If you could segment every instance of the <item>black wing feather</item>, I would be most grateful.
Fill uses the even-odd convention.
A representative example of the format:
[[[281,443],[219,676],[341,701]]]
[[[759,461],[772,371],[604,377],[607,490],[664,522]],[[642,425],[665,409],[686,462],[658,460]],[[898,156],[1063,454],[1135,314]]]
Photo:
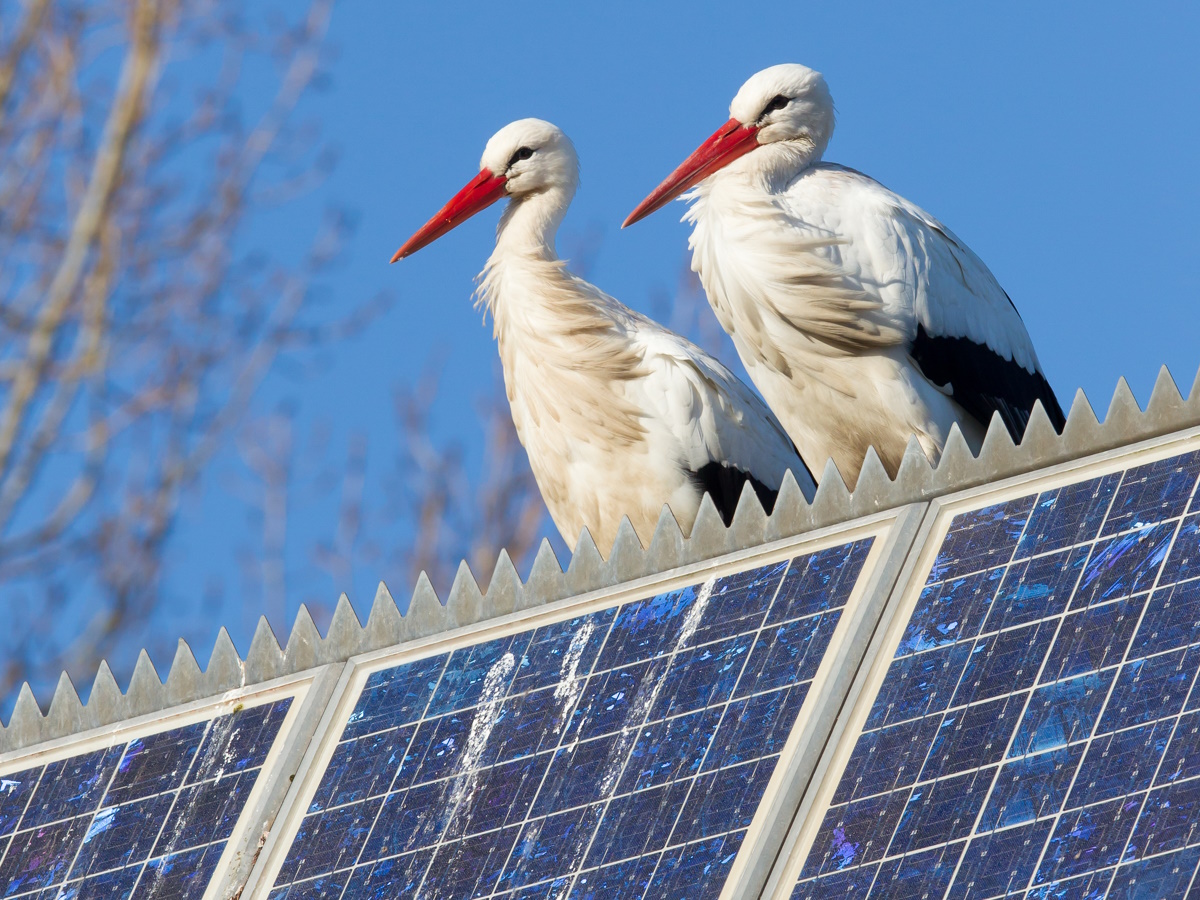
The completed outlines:
[[[765,511],[771,514],[779,492],[769,488],[748,472],[725,463],[711,461],[696,471],[689,472],[689,476],[698,489],[710,495],[727,528],[732,522],[744,484],[749,481]]]
[[[1035,401],[1040,400],[1053,426],[1060,433],[1065,425],[1065,417],[1053,391],[1042,373],[1028,371],[1014,361],[1005,359],[984,345],[963,337],[932,336],[918,323],[917,336],[910,349],[910,355],[927,378],[939,386],[951,385],[953,399],[986,428],[994,412],[999,412],[1014,442],[1021,441]]]

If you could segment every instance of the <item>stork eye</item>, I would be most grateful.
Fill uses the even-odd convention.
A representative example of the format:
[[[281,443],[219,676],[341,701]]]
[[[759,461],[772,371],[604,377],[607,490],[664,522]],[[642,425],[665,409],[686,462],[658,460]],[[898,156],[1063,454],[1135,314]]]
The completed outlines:
[[[782,95],[777,95],[767,104],[763,111],[763,116],[784,108],[789,104],[790,99]]]
[[[508,163],[508,167],[510,167],[518,161],[527,160],[531,158],[534,152],[530,147],[521,147],[513,154]]]

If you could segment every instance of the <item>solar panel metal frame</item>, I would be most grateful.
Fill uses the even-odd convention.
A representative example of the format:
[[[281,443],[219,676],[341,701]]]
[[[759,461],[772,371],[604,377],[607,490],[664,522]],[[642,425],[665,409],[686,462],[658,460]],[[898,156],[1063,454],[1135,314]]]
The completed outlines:
[[[204,894],[205,900],[232,896],[245,881],[264,832],[271,829],[287,788],[312,735],[320,712],[328,702],[341,667],[332,665],[277,679],[175,707],[0,755],[0,777],[153,735],[289,698],[293,701],[268,752]]]
[[[367,680],[376,671],[576,617],[734,573],[869,536],[876,537],[827,650],[724,887],[721,898],[758,897],[775,858],[795,808],[824,745],[826,735],[851,676],[859,666],[873,627],[924,515],[926,504],[913,504],[816,531],[538,607],[391,648],[360,655],[349,660],[316,732],[320,737],[308,751],[243,893],[246,898],[267,896]]]
[[[884,606],[878,627],[869,642],[865,664],[858,669],[833,724],[825,750],[821,753],[761,896],[766,900],[789,900],[877,695],[888,672],[951,523],[958,514],[1191,452],[1200,449],[1200,428],[1191,428],[1165,438],[1152,439],[931,500],[907,558]]]

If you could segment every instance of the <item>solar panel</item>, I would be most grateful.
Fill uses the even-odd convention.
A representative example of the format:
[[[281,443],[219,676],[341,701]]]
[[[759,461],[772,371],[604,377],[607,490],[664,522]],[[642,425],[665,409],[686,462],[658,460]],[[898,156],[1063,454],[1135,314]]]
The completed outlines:
[[[201,898],[291,702],[288,698],[46,764],[0,776],[0,887],[5,897],[73,898],[112,897]]]
[[[971,898],[1200,897],[1200,690],[1195,684],[1200,666],[1200,454],[1190,453],[958,514],[952,520],[877,690],[834,789],[795,878],[791,898]]]
[[[368,677],[274,882],[273,900],[324,897],[552,897],[613,898],[718,896],[871,545],[868,538],[773,564],[375,672]]]

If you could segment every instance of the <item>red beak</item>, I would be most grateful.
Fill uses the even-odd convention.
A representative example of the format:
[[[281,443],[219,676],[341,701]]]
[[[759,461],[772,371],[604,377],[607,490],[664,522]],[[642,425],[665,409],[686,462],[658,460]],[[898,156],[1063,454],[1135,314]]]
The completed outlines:
[[[506,195],[506,178],[484,169],[462,189],[397,251],[391,259],[393,263],[416,252]]]
[[[731,118],[703,143],[628,216],[621,227],[626,227],[646,217],[726,165],[757,147],[757,127],[744,125],[735,118]]]

